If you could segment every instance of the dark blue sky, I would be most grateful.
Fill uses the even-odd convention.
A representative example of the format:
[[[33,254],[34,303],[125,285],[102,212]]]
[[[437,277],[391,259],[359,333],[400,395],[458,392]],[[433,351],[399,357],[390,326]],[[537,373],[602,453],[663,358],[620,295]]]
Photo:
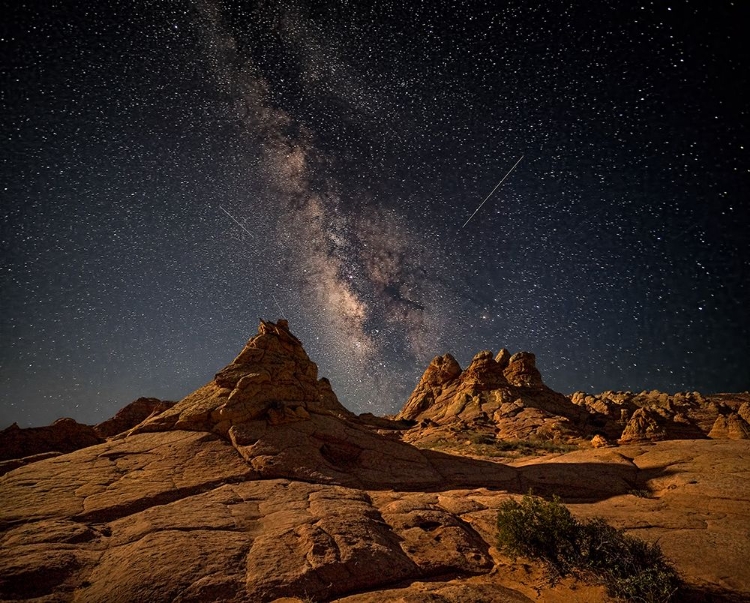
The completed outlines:
[[[475,352],[486,348],[534,351],[546,383],[559,391],[621,389],[733,391],[750,389],[750,285],[748,115],[748,49],[740,3],[720,3],[709,9],[698,3],[503,3],[379,3],[374,9],[347,2],[201,2],[29,4],[11,9],[2,24],[0,215],[0,424],[39,425],[67,415],[86,422],[99,422],[139,395],[179,400],[231,360],[256,329],[258,317],[274,319],[283,313],[345,405],[358,412],[391,413],[401,406],[432,356],[451,351],[464,366]],[[518,167],[463,229],[462,225],[522,154]]]

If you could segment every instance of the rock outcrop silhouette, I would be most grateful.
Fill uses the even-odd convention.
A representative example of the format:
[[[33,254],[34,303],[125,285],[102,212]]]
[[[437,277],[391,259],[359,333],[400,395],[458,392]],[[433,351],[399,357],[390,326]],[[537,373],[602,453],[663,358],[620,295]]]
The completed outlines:
[[[71,418],[62,418],[47,426],[27,428],[21,428],[15,423],[0,432],[0,475],[23,465],[54,456],[70,452],[103,442],[107,438],[132,428],[146,419],[155,415],[172,406],[173,402],[162,401],[155,398],[140,398],[121,409],[114,417],[94,426],[79,423]]]
[[[94,428],[88,425],[79,423],[71,418],[62,418],[47,426],[22,429],[15,423],[0,432],[0,462],[48,453],[66,453],[98,443],[102,441]]]
[[[105,421],[94,426],[94,430],[99,437],[105,439],[126,431],[132,428],[146,420],[159,414],[172,407],[176,403],[169,401],[164,401],[154,398],[141,397],[130,403],[117,412],[115,416]]]

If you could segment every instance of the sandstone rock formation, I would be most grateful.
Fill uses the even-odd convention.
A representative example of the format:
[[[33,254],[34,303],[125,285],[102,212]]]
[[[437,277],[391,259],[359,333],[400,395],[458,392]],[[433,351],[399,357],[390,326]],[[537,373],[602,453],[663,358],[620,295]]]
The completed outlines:
[[[545,386],[535,363],[535,356],[527,352],[520,352],[512,355],[503,348],[494,359],[491,350],[477,353],[467,368],[462,371],[456,360],[448,354],[433,359],[411,396],[396,419],[416,422],[416,426],[403,436],[405,441],[427,446],[460,440],[462,436],[484,439],[489,443],[495,440],[525,440],[532,439],[582,442],[586,433],[584,429],[589,413],[576,406],[568,399]]]
[[[171,407],[176,403],[168,401],[164,401],[154,398],[141,397],[126,406],[117,412],[115,416],[105,421],[94,426],[94,430],[103,440],[128,430],[149,418],[157,415]]]
[[[0,432],[0,461],[54,452],[65,453],[102,442],[100,438],[93,427],[79,423],[71,418],[62,418],[48,426],[22,429],[15,423]]]
[[[697,392],[684,392],[669,394],[654,390],[639,393],[607,391],[596,395],[577,392],[570,397],[571,401],[590,413],[589,425],[596,425],[597,430],[611,440],[618,440],[622,443],[650,440],[719,438],[744,439],[750,434],[750,393],[703,395]]]
[[[309,411],[335,416],[353,416],[338,401],[327,379],[318,379],[316,365],[309,359],[300,342],[289,330],[286,321],[280,320],[277,324],[261,321],[257,337],[253,337],[233,362],[216,374],[213,380],[172,407],[138,426],[133,433],[179,429],[208,431],[230,437],[238,431],[235,427],[257,419],[268,419],[276,425],[307,419]]]
[[[623,431],[619,443],[633,443],[643,441],[664,439],[665,431],[659,414],[653,410],[648,408],[638,408],[633,414]]]
[[[549,458],[528,458],[510,463],[459,456],[418,448],[393,437],[403,432],[401,422],[352,415],[338,401],[283,320],[275,324],[265,322],[236,359],[209,383],[170,408],[107,441],[17,468],[0,477],[0,601],[152,602],[381,601],[608,601],[604,589],[568,578],[553,586],[539,568],[505,557],[495,547],[495,516],[503,500],[529,491],[562,496],[578,516],[598,514],[652,542],[658,540],[699,597],[750,597],[750,530],[748,440],[711,440],[650,443],[582,450]],[[515,401],[527,393],[536,410],[582,410],[547,390],[534,374],[530,357],[481,356],[463,373],[447,358],[419,383],[434,396],[417,414],[432,412],[436,422],[452,415],[442,406],[455,404],[460,421],[474,421],[489,405],[503,406],[498,389]],[[471,396],[466,402],[445,395],[450,389]]]
[[[741,439],[750,439],[750,426],[744,418],[737,412],[732,412],[726,415],[719,415],[716,420],[708,436],[712,438]]]

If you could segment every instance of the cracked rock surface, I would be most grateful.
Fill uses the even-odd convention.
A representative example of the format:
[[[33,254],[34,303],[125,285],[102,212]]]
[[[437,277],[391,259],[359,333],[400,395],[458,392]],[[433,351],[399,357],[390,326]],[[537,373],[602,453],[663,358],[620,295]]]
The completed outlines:
[[[607,601],[603,588],[567,578],[551,586],[540,567],[506,557],[495,548],[495,518],[502,502],[529,491],[559,495],[580,518],[595,515],[661,546],[698,595],[737,601],[750,596],[750,445],[748,440],[670,441],[591,449],[513,462],[465,457],[417,448],[382,431],[387,423],[354,416],[341,405],[284,322],[263,324],[238,357],[210,383],[128,431],[86,448],[25,464],[0,477],[0,601],[162,602],[213,601],[251,602],[308,600],[360,602],[433,600],[459,603],[479,601]],[[543,391],[532,369],[534,359],[501,355],[480,358],[471,378],[478,389],[503,382]],[[432,384],[455,378],[456,368],[446,359],[436,371]]]

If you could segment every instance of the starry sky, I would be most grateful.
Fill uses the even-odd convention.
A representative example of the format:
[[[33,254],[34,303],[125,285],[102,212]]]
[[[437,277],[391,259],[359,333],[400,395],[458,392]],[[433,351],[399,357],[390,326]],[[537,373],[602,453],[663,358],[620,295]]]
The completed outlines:
[[[740,2],[562,2],[407,2],[185,0],[72,2],[13,2],[0,23],[0,196],[0,424],[41,425],[66,415],[91,424],[103,420],[140,395],[177,400],[203,384],[236,355],[263,319],[286,318],[346,407],[356,412],[390,413],[400,408],[431,358],[450,351],[464,367],[482,349],[534,352],[546,384],[561,392],[584,390],[740,391],[750,389],[750,250],[748,197],[750,189],[747,15]]]

